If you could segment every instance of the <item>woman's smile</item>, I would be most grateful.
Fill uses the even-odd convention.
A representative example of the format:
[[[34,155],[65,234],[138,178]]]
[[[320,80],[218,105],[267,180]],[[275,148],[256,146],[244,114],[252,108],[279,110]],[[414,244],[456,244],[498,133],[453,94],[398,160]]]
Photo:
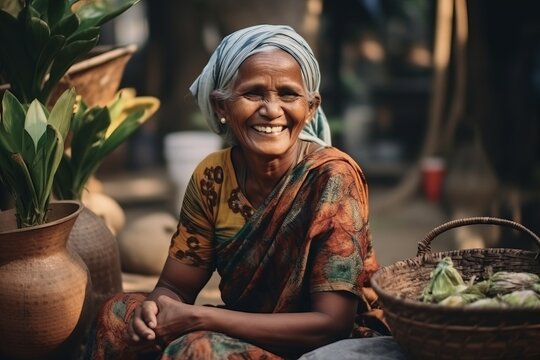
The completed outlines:
[[[268,135],[273,134],[277,135],[282,133],[286,128],[287,127],[282,126],[254,125],[256,126],[251,127],[259,133],[268,134]]]

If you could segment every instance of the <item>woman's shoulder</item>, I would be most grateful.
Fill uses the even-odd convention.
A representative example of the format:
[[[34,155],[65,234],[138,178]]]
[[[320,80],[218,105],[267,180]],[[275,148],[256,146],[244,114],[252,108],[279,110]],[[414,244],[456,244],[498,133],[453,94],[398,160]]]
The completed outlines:
[[[226,148],[210,153],[200,161],[196,168],[195,173],[203,173],[207,169],[214,169],[219,167],[224,170],[230,168],[231,164],[231,148]]]
[[[339,171],[343,169],[353,169],[356,171],[361,171],[359,164],[349,155],[343,151],[335,147],[329,146],[319,148],[310,154],[310,159],[315,167],[316,166],[329,170]]]

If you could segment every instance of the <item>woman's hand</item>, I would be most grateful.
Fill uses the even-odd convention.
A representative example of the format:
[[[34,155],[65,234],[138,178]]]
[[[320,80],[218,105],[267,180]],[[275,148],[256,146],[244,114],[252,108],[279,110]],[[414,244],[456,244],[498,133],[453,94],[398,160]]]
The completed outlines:
[[[156,303],[159,310],[157,314],[157,325],[152,329],[158,339],[162,342],[167,344],[177,338],[181,335],[195,330],[198,323],[196,313],[198,307],[177,301],[165,296],[160,296],[156,299]]]
[[[184,304],[186,302],[192,304],[200,290],[208,281],[212,273],[211,269],[192,267],[169,257],[166,262],[155,289],[150,293],[145,301],[134,312],[129,322],[128,329],[125,339],[126,343],[135,351],[155,350],[163,350],[164,346],[181,334],[188,332],[192,328],[193,321],[188,320],[193,318],[191,315],[196,307]]]
[[[161,350],[155,341],[156,339],[156,334],[154,330],[157,324],[158,307],[155,301],[151,300],[145,300],[139,307],[135,309],[129,323],[126,341],[131,348],[136,351],[153,350]]]

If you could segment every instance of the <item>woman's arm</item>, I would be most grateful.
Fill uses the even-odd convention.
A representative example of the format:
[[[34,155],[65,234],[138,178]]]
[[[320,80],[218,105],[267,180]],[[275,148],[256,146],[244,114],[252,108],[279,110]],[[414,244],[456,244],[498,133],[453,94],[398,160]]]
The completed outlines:
[[[348,336],[352,328],[356,311],[357,299],[354,295],[346,292],[321,292],[312,295],[313,311],[302,313],[275,313],[269,314],[237,312],[220,308],[188,305],[174,301],[164,296],[159,297],[156,301],[159,307],[165,309],[157,315],[156,335],[166,342],[170,342],[181,334],[198,330],[207,330],[223,333],[232,337],[241,339],[271,351],[284,355],[291,354],[297,355]]]
[[[193,304],[202,288],[206,285],[213,272],[213,269],[191,266],[169,257],[166,261],[155,289],[148,297],[154,299],[161,294],[162,291],[167,290],[172,292],[183,302],[189,304]]]

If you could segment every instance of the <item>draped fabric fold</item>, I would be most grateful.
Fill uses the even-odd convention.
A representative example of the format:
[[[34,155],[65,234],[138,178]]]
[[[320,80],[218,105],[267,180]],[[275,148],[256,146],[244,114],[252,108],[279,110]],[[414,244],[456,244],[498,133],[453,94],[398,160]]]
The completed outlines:
[[[310,293],[324,291],[348,291],[360,298],[359,312],[354,336],[369,336],[377,334],[388,334],[373,291],[369,287],[369,278],[378,268],[369,233],[367,187],[362,171],[349,156],[334,148],[326,147],[309,155],[286,176],[232,240],[216,245],[217,268],[222,278],[220,288],[225,307],[236,310],[272,313],[310,311]]]

